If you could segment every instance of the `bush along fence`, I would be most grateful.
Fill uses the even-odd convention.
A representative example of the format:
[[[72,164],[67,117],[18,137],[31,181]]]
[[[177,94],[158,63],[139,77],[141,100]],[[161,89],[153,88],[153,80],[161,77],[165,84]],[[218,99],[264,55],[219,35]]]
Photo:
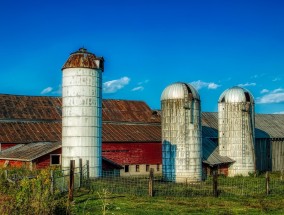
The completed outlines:
[[[75,161],[71,160],[70,163],[70,168],[66,170],[51,170],[50,175],[51,180],[50,191],[51,193],[58,192],[68,192],[68,197],[69,201],[73,201],[73,191],[83,187],[94,193],[99,192],[104,189],[111,193],[120,195],[123,194],[127,194],[141,196],[155,196],[178,197],[215,196],[213,197],[226,196],[247,196],[270,195],[284,195],[284,184],[283,171],[280,173],[270,173],[268,172],[259,176],[252,176],[242,177],[244,176],[226,177],[218,174],[215,170],[212,176],[209,176],[206,180],[192,183],[177,183],[164,181],[162,177],[155,174],[153,169],[150,170],[148,175],[140,176],[133,176],[121,177],[116,171],[103,172],[103,176],[96,178],[90,178],[89,175],[90,170],[88,160],[85,165],[82,165],[82,160],[79,160],[79,167],[75,167]],[[6,171],[4,176],[12,183],[17,183],[17,181],[21,180],[21,177]],[[35,176],[29,176],[28,178],[32,178]]]

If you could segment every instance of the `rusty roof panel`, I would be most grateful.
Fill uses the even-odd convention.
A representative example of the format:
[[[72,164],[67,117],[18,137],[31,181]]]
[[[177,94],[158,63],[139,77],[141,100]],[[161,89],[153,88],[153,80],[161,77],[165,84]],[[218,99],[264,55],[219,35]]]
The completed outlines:
[[[103,126],[103,142],[160,142],[161,140],[161,126],[159,125],[148,125],[150,124],[145,125],[141,124],[137,125],[123,124],[116,124],[104,123]]]
[[[60,141],[61,139],[61,122],[2,122],[0,125],[1,129],[0,134],[0,142],[3,143],[27,143],[44,141],[48,142],[53,141],[51,142]]]
[[[21,96],[13,95],[0,95],[0,120],[8,121],[9,120],[33,120],[37,121],[46,120],[53,120],[57,121],[61,120],[62,105],[62,101],[60,97]],[[156,123],[160,123],[160,116],[156,111],[152,111],[148,105],[144,102],[140,101],[114,100],[103,100],[103,107],[102,109],[103,121],[124,122]]]
[[[104,59],[101,57],[97,57],[93,54],[89,52],[87,52],[87,50],[83,48],[81,48],[76,52],[72,53],[66,62],[63,66],[62,70],[68,68],[84,68],[97,69],[101,69],[103,72],[103,65]]]
[[[116,100],[103,100],[103,107],[102,109],[103,121],[124,122],[128,122],[155,123],[160,123],[160,115],[157,114],[157,112],[151,110],[150,108],[145,102],[141,101]]]
[[[33,120],[61,120],[61,111],[62,103],[60,97],[51,97],[29,96],[5,95],[1,94],[0,97],[0,120],[22,119]]]

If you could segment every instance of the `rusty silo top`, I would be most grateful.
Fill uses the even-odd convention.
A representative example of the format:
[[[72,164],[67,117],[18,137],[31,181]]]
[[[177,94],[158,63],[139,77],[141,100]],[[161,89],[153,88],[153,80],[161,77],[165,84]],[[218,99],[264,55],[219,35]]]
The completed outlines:
[[[68,68],[82,68],[99,69],[104,70],[104,61],[103,57],[97,57],[96,55],[89,52],[84,48],[80,48],[79,50],[75,52],[70,54],[70,56],[63,66],[62,69],[62,70]]]
[[[183,99],[187,96],[188,96],[193,99],[200,100],[200,97],[197,91],[194,87],[189,84],[181,82],[177,82],[175,83],[174,83],[165,88],[163,92],[162,93],[160,100],[177,99]]]

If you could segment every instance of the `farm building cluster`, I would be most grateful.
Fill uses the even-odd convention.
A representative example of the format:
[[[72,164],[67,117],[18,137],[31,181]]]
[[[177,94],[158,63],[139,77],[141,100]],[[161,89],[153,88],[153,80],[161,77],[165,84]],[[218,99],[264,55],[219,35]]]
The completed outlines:
[[[63,74],[62,97],[8,95],[4,94],[0,95],[0,166],[25,167],[33,170],[55,165],[67,169],[71,158],[78,163],[78,159],[89,160],[92,177],[100,176],[105,171],[112,171],[121,176],[145,175],[152,167],[156,174],[162,175],[165,180],[180,182],[186,180],[199,181],[203,179],[215,169],[221,174],[232,176],[237,175],[247,175],[251,172],[258,171],[281,171],[284,167],[284,114],[255,114],[253,96],[243,88],[234,87],[227,90],[221,95],[218,102],[219,108],[218,112],[201,112],[201,100],[197,92],[191,85],[179,82],[166,87],[161,96],[161,110],[152,110],[144,101],[137,101],[106,99],[102,99],[102,85],[103,59],[83,49],[79,51],[72,53],[62,69]]]

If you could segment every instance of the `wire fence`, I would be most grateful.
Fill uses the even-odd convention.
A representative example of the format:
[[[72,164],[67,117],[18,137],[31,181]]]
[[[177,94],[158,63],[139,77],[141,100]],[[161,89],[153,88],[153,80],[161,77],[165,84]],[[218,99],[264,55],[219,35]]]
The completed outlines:
[[[214,186],[214,177],[212,176],[203,181],[192,183],[177,183],[164,181],[161,176],[154,177],[152,183],[150,183],[149,176],[123,177],[114,177],[110,175],[91,180],[90,189],[93,192],[100,192],[103,188],[114,194],[128,194],[142,196],[149,195],[150,190],[152,190],[152,196],[179,197],[186,197],[209,196],[219,196],[223,197],[228,196],[245,196],[250,197],[262,195],[284,195],[284,181],[279,178],[273,177],[268,178],[264,176],[252,177],[254,176],[244,177],[240,176],[234,177],[229,177],[219,176],[217,179],[217,187]]]
[[[54,192],[55,189],[61,192],[69,192],[83,187],[94,193],[100,192],[104,189],[111,193],[120,195],[153,196],[176,197],[218,196],[224,197],[229,196],[243,196],[252,197],[262,195],[269,195],[284,196],[284,182],[283,171],[277,174],[273,173],[267,173],[266,175],[242,177],[242,176],[231,177],[219,176],[217,174],[207,177],[207,179],[203,181],[192,183],[179,183],[164,181],[161,175],[154,175],[153,171],[151,170],[149,175],[137,176],[131,176],[123,177],[119,175],[119,170],[113,171],[103,171],[101,177],[91,178],[89,176],[89,164],[83,165],[79,165],[79,167],[73,167],[72,176],[70,173],[70,169],[66,170],[51,170],[51,177],[52,187],[51,192]],[[9,182],[17,184],[22,178],[29,178],[31,179],[36,177],[36,172],[31,173],[23,171],[6,170],[3,172],[5,177]]]

